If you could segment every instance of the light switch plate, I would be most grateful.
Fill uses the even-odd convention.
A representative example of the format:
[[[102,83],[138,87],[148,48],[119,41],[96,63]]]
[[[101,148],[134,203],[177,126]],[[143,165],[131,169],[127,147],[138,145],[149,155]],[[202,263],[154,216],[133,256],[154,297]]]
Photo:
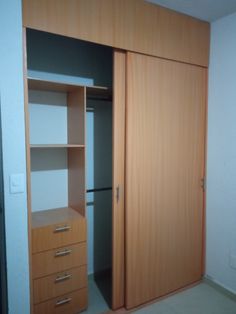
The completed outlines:
[[[13,194],[20,193],[24,193],[25,191],[25,177],[23,173],[18,173],[20,174],[14,174],[10,175],[10,193]]]

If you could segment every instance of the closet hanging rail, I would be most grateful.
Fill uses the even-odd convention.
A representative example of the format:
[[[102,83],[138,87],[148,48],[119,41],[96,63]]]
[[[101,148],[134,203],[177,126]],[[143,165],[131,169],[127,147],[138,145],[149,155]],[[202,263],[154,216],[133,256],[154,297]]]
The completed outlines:
[[[88,95],[87,98],[89,100],[105,101],[111,102],[112,100],[112,96],[103,97],[99,97],[93,96]]]
[[[112,187],[105,187],[103,188],[99,188],[91,189],[87,189],[87,193],[90,193],[103,191],[112,190]]]

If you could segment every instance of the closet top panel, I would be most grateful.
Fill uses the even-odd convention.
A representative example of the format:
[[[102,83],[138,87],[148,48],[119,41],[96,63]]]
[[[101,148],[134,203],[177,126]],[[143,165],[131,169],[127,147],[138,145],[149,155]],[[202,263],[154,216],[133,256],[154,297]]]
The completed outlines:
[[[51,0],[23,0],[23,25],[26,27],[62,35],[127,50],[207,67],[209,59],[210,24],[191,17],[141,0]]]

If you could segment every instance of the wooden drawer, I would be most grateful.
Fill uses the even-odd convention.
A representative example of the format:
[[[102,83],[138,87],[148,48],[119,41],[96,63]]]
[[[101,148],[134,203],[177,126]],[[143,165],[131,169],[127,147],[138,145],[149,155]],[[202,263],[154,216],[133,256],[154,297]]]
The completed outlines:
[[[32,240],[32,253],[36,253],[48,250],[67,245],[86,241],[86,219],[77,213],[73,214],[74,215],[73,220],[66,220],[57,222],[53,224],[43,225],[41,215],[47,216],[52,215],[55,221],[54,216],[62,216],[63,213],[61,213],[63,209],[58,209],[56,210],[52,210],[52,214],[50,211],[43,212],[35,213],[33,217]],[[71,209],[67,209],[67,211],[72,211]],[[44,223],[45,217],[43,221]],[[53,221],[53,219],[50,220]]]
[[[34,306],[34,314],[76,314],[85,309],[86,309],[87,305],[87,288],[84,288],[77,291],[67,294],[63,295],[65,296],[58,297],[46,302],[44,302]]]
[[[63,271],[67,269],[78,267],[87,264],[87,257],[86,242],[81,243],[52,250],[40,253],[33,254],[32,259],[32,267],[33,279],[39,278],[45,276],[55,273]]]
[[[34,296],[34,304],[40,303],[67,293],[83,288],[87,287],[87,266],[80,266],[82,267],[72,269],[55,274],[49,276],[34,280],[33,286]]]

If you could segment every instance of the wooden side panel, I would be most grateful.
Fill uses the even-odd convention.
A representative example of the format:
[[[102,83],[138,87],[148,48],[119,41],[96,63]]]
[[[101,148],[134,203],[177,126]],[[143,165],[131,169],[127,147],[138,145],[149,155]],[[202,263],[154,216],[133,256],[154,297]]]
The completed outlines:
[[[86,193],[85,188],[85,149],[69,148],[68,151],[68,194],[69,206],[78,211],[81,215],[85,216],[85,197]],[[86,92],[85,88],[80,88],[76,90],[69,92],[67,97],[68,105],[68,143],[85,144],[85,116],[86,98],[85,94]]]
[[[125,95],[126,73],[126,52],[114,51],[114,75],[113,83],[114,81],[113,112],[113,219],[112,217],[113,242],[112,277],[112,308],[116,309],[124,306],[124,227],[124,179],[125,157]],[[119,190],[119,200],[117,200],[117,187]]]
[[[203,191],[201,187],[201,180],[204,175],[204,143],[205,121],[206,91],[206,69],[199,67],[171,61],[129,53],[127,71],[127,104],[126,145],[126,307],[130,308],[166,294],[199,280],[202,274],[203,199]]]
[[[210,28],[209,23],[201,21],[196,19],[141,0],[65,0],[23,0],[23,25],[27,27],[40,30],[85,40],[123,49],[161,57],[204,66],[208,66]]]
[[[68,127],[68,143],[71,144],[77,144],[84,145],[85,143],[85,123],[84,119],[85,113],[85,88],[81,87],[73,91],[70,91],[67,96],[68,114],[67,113]]]
[[[68,196],[69,206],[78,212],[85,217],[85,160],[85,148],[68,148]]]

